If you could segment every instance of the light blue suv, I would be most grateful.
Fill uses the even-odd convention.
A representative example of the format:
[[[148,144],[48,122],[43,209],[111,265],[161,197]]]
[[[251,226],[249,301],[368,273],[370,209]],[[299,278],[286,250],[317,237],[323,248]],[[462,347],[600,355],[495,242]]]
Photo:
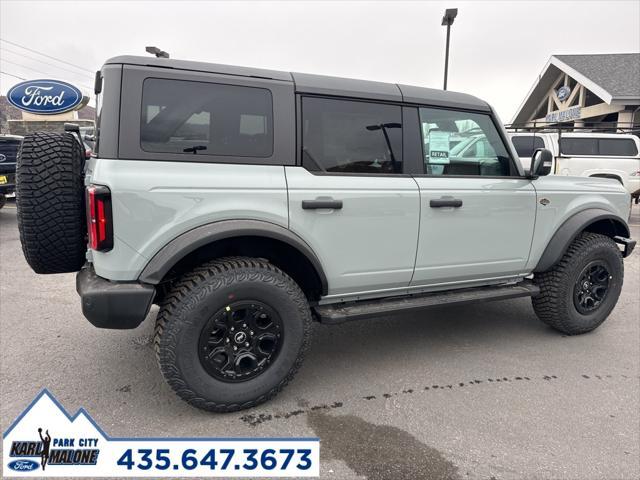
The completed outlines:
[[[487,103],[468,95],[409,86],[165,59],[126,56],[109,59],[95,79],[98,104],[96,156],[86,161],[73,124],[65,134],[38,133],[25,137],[18,165],[18,215],[23,251],[36,273],[77,272],[77,287],[86,319],[100,328],[135,328],[145,319],[153,303],[161,306],[156,321],[155,348],[162,373],[179,396],[194,406],[213,411],[229,411],[252,407],[273,397],[295,374],[308,347],[312,320],[330,323],[367,318],[437,305],[532,296],[535,311],[545,323],[569,335],[587,332],[602,324],[616,304],[623,283],[623,260],[635,246],[625,221],[630,209],[629,195],[619,183],[605,179],[540,176],[551,152],[538,150],[526,175],[495,113]]]

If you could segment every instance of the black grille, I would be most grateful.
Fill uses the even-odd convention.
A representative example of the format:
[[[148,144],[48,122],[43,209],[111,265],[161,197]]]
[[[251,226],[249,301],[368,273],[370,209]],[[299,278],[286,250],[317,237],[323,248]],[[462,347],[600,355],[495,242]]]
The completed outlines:
[[[21,143],[20,141],[14,141],[0,140],[0,165],[4,164],[8,164],[15,163],[18,151],[20,147]]]

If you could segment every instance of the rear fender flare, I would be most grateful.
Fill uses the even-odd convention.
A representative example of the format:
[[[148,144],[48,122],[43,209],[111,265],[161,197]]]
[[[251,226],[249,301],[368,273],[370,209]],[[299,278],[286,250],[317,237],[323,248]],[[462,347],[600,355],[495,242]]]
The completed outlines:
[[[328,293],[328,282],[320,261],[311,248],[303,239],[289,229],[273,223],[255,220],[225,220],[200,226],[186,232],[175,238],[156,253],[143,270],[139,277],[139,281],[150,284],[159,284],[171,268],[187,255],[199,248],[223,239],[248,236],[265,237],[284,242],[300,252],[311,263],[319,278],[323,296]]]

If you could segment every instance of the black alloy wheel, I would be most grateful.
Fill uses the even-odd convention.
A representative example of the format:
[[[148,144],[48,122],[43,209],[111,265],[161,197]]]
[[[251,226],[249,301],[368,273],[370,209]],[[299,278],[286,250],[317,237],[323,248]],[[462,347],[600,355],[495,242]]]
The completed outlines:
[[[202,330],[199,341],[199,358],[204,369],[213,377],[226,382],[242,382],[256,377],[271,365],[279,353],[284,333],[280,317],[274,309],[259,301],[242,301],[227,305],[211,317]]]
[[[578,276],[574,286],[574,304],[578,312],[585,315],[593,312],[599,308],[605,300],[609,290],[609,284],[612,277],[605,262],[599,260],[591,262],[584,267]]]

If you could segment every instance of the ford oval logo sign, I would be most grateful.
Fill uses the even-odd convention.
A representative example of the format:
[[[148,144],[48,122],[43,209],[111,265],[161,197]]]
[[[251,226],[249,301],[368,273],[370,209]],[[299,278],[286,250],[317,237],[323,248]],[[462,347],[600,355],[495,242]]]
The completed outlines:
[[[562,86],[556,91],[559,100],[562,101],[566,100],[570,95],[571,91],[570,87],[566,86]]]
[[[23,471],[28,472],[36,470],[39,464],[34,461],[30,460],[16,460],[9,463],[8,466],[11,470],[18,471]]]
[[[7,94],[7,98],[11,104],[20,109],[31,113],[40,114],[56,114],[66,112],[72,110],[82,102],[83,95],[79,89],[68,83],[56,80],[30,80],[18,84],[11,88]]]

